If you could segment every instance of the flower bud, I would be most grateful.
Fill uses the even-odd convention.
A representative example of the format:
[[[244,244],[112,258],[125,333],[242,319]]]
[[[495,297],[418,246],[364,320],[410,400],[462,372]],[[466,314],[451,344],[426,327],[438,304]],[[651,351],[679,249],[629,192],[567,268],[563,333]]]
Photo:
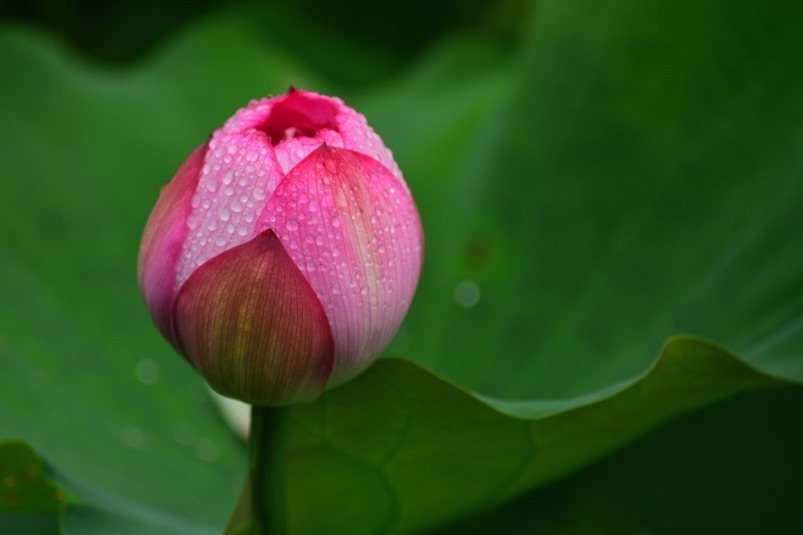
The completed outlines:
[[[400,171],[386,147],[361,116],[338,99],[292,89],[285,95],[254,101],[239,111],[188,157],[160,195],[146,225],[139,254],[138,279],[147,306],[159,330],[220,393],[254,404],[281,405],[317,397],[324,389],[343,383],[365,369],[388,344],[408,310],[421,268],[423,236],[417,210]]]

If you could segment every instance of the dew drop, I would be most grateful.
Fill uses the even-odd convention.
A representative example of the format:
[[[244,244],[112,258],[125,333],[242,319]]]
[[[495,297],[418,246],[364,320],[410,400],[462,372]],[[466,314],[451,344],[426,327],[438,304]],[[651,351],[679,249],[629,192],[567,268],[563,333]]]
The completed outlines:
[[[285,224],[286,229],[289,231],[296,231],[298,228],[298,222],[294,219],[288,219]]]
[[[331,221],[331,225],[336,228],[340,227],[341,226],[341,222],[339,218],[338,217],[334,217]]]
[[[160,372],[158,364],[155,361],[145,358],[138,361],[135,367],[135,378],[142,383],[148,385],[158,384]]]
[[[455,287],[454,292],[454,299],[459,306],[466,308],[470,308],[476,305],[480,298],[480,290],[478,286],[474,281],[468,280],[460,281]]]
[[[219,450],[216,444],[210,440],[206,438],[199,440],[195,447],[195,454],[197,458],[203,461],[213,461],[219,457]]]
[[[237,234],[240,236],[244,236],[246,235],[248,231],[247,227],[243,226],[239,226],[238,228],[237,226]]]
[[[239,200],[235,199],[231,204],[231,211],[237,213],[241,212],[243,207],[241,202]]]
[[[215,180],[211,179],[210,179],[206,181],[206,188],[208,192],[213,193],[217,190],[217,184]]]
[[[316,245],[321,246],[323,246],[326,242],[325,238],[321,235],[317,235],[319,236],[316,236],[315,241]]]
[[[255,200],[259,201],[264,199],[266,195],[264,188],[260,187],[256,187],[252,192],[252,194]]]
[[[225,222],[229,220],[231,215],[229,209],[225,206],[220,209],[220,210],[218,214],[221,220]]]
[[[224,185],[228,185],[232,183],[234,176],[234,171],[233,169],[229,169],[225,174],[222,182],[223,182]]]
[[[309,211],[314,213],[319,211],[320,207],[320,206],[319,202],[315,200],[311,200],[308,207]]]
[[[221,235],[216,238],[214,243],[219,247],[221,247],[225,245],[227,241],[226,237],[222,235]]]
[[[177,425],[173,433],[173,437],[179,444],[186,445],[191,445],[195,443],[197,439],[197,436],[194,428],[189,423],[182,422]]]
[[[194,214],[191,214],[187,219],[187,224],[188,228],[192,230],[196,229],[199,225],[200,222],[198,216]]]
[[[130,448],[140,450],[146,449],[148,446],[148,438],[143,430],[134,426],[125,426],[120,431],[120,437],[124,445]]]

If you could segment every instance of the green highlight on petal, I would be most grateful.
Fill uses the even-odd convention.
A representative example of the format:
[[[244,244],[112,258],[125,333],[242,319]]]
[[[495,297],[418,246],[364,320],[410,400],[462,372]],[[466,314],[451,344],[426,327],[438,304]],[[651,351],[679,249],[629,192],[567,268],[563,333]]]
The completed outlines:
[[[323,391],[332,369],[334,352],[333,338],[323,307],[308,282],[289,256],[273,231],[267,230],[246,243],[228,250],[205,263],[194,272],[179,291],[174,312],[176,338],[181,351],[217,392],[252,404],[276,406],[314,399]]]

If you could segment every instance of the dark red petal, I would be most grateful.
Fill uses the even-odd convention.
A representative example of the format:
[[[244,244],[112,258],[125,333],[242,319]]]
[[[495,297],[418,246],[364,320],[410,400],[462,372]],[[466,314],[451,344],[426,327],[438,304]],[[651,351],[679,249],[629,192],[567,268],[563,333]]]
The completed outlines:
[[[322,306],[309,284],[272,231],[266,231],[250,241],[226,251],[199,267],[181,288],[176,301],[175,316],[175,331],[179,348],[215,389],[221,393],[253,404],[280,405],[317,398],[325,386],[332,369],[334,349],[331,331]]]

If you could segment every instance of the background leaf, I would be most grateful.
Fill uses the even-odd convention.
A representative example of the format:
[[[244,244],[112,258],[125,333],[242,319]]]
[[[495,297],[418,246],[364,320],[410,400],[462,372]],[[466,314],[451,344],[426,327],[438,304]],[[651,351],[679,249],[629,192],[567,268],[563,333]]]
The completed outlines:
[[[455,381],[480,392],[508,398],[571,397],[632,377],[645,367],[668,335],[687,331],[716,340],[768,372],[796,380],[803,378],[803,249],[797,228],[803,228],[803,102],[803,73],[795,67],[803,40],[798,28],[803,12],[798,5],[742,1],[735,4],[708,0],[690,8],[666,1],[632,2],[614,0],[606,2],[546,2],[534,17],[529,47],[510,73],[512,88],[501,95],[458,173],[414,176],[413,190],[421,200],[437,198],[437,213],[422,207],[429,254],[419,295],[409,316],[410,354]],[[466,309],[452,296],[467,281],[480,299]],[[385,135],[392,144],[394,132],[390,127]]]
[[[34,535],[50,535],[58,533],[58,518],[65,496],[46,476],[42,462],[28,446],[18,441],[0,441],[0,529],[4,533],[24,533]]]
[[[313,404],[294,407],[287,442],[286,480],[289,533],[420,533],[468,513],[488,508],[532,488],[542,486],[611,451],[673,417],[730,396],[736,392],[782,384],[760,375],[710,343],[691,338],[677,338],[666,344],[655,367],[640,380],[583,399],[561,404],[549,401],[513,403],[479,399],[409,363],[395,360],[381,361],[349,385],[326,394]],[[269,512],[276,506],[266,502],[263,509]]]

